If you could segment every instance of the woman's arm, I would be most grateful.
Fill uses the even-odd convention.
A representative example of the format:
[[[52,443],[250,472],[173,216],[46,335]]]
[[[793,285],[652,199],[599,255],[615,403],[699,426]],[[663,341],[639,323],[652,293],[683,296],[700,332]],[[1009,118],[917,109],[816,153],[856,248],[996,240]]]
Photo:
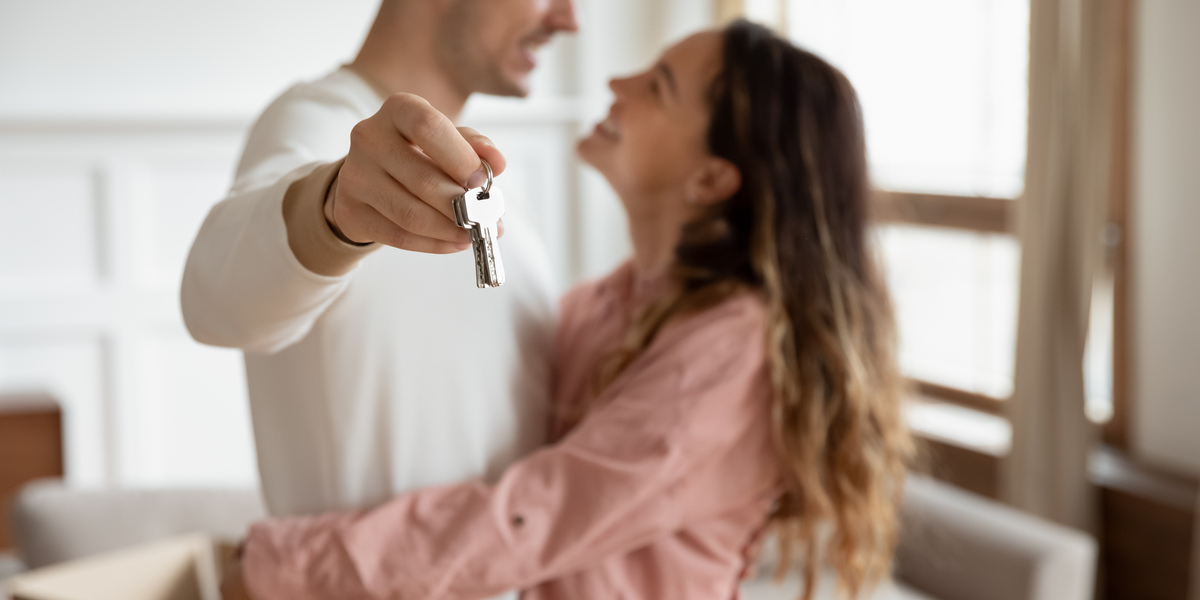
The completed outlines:
[[[255,598],[481,598],[566,575],[611,556],[623,554],[671,534],[690,519],[719,513],[727,505],[772,488],[775,478],[766,475],[754,486],[735,486],[698,495],[688,479],[698,466],[729,453],[733,446],[757,435],[765,417],[767,384],[761,352],[761,309],[741,303],[695,317],[663,335],[611,388],[600,404],[569,437],[514,464],[494,487],[476,482],[423,490],[402,495],[372,510],[265,522],[254,526],[246,543],[245,576]]]

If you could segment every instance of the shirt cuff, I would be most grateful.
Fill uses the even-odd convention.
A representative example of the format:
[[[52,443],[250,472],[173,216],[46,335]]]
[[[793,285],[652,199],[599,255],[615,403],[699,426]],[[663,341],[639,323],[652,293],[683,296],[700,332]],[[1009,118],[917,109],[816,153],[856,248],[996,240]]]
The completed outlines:
[[[251,526],[244,544],[242,562],[244,582],[252,597],[261,600],[317,600],[331,598],[346,600],[365,600],[372,597],[364,588],[356,566],[347,553],[339,534],[354,518],[354,513],[327,513],[313,516],[259,522]]]
[[[355,245],[346,243],[337,237],[324,217],[324,203],[330,186],[337,175],[345,159],[319,167],[309,174],[291,183],[284,196],[282,210],[290,249],[301,264],[315,274],[332,277],[342,276],[351,271],[363,257],[379,248],[381,244]]]

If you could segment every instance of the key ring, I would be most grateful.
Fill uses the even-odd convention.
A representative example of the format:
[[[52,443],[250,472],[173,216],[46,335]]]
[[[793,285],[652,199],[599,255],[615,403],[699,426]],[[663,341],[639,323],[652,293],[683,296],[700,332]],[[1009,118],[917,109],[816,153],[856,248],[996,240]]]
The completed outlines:
[[[481,158],[481,162],[485,169],[487,176],[487,180],[485,185],[480,194],[480,196],[484,198],[488,197],[493,181],[493,172],[489,163],[485,160]]]

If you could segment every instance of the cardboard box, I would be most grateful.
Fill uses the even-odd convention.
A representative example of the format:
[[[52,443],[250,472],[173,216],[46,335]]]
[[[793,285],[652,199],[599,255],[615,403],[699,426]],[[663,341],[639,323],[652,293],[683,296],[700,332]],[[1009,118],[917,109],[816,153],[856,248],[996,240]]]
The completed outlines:
[[[88,557],[35,570],[10,579],[5,585],[7,595],[14,600],[220,600],[219,584],[223,565],[231,553],[231,547],[202,534],[191,534]]]

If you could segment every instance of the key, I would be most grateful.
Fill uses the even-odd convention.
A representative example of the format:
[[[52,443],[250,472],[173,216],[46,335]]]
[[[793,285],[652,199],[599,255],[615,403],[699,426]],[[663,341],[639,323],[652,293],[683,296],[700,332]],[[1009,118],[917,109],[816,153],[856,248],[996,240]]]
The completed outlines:
[[[498,247],[498,221],[504,211],[503,194],[499,189],[493,187],[490,192],[484,194],[482,187],[468,191],[454,200],[456,222],[459,226],[469,230],[475,260],[477,288],[498,287],[505,282],[505,274]]]
[[[458,226],[469,230],[475,262],[477,288],[498,287],[505,282],[505,273],[498,246],[498,222],[504,213],[505,208],[502,191],[493,187],[492,174],[490,166],[483,160],[488,179],[484,186],[467,191],[453,200],[455,219]]]

